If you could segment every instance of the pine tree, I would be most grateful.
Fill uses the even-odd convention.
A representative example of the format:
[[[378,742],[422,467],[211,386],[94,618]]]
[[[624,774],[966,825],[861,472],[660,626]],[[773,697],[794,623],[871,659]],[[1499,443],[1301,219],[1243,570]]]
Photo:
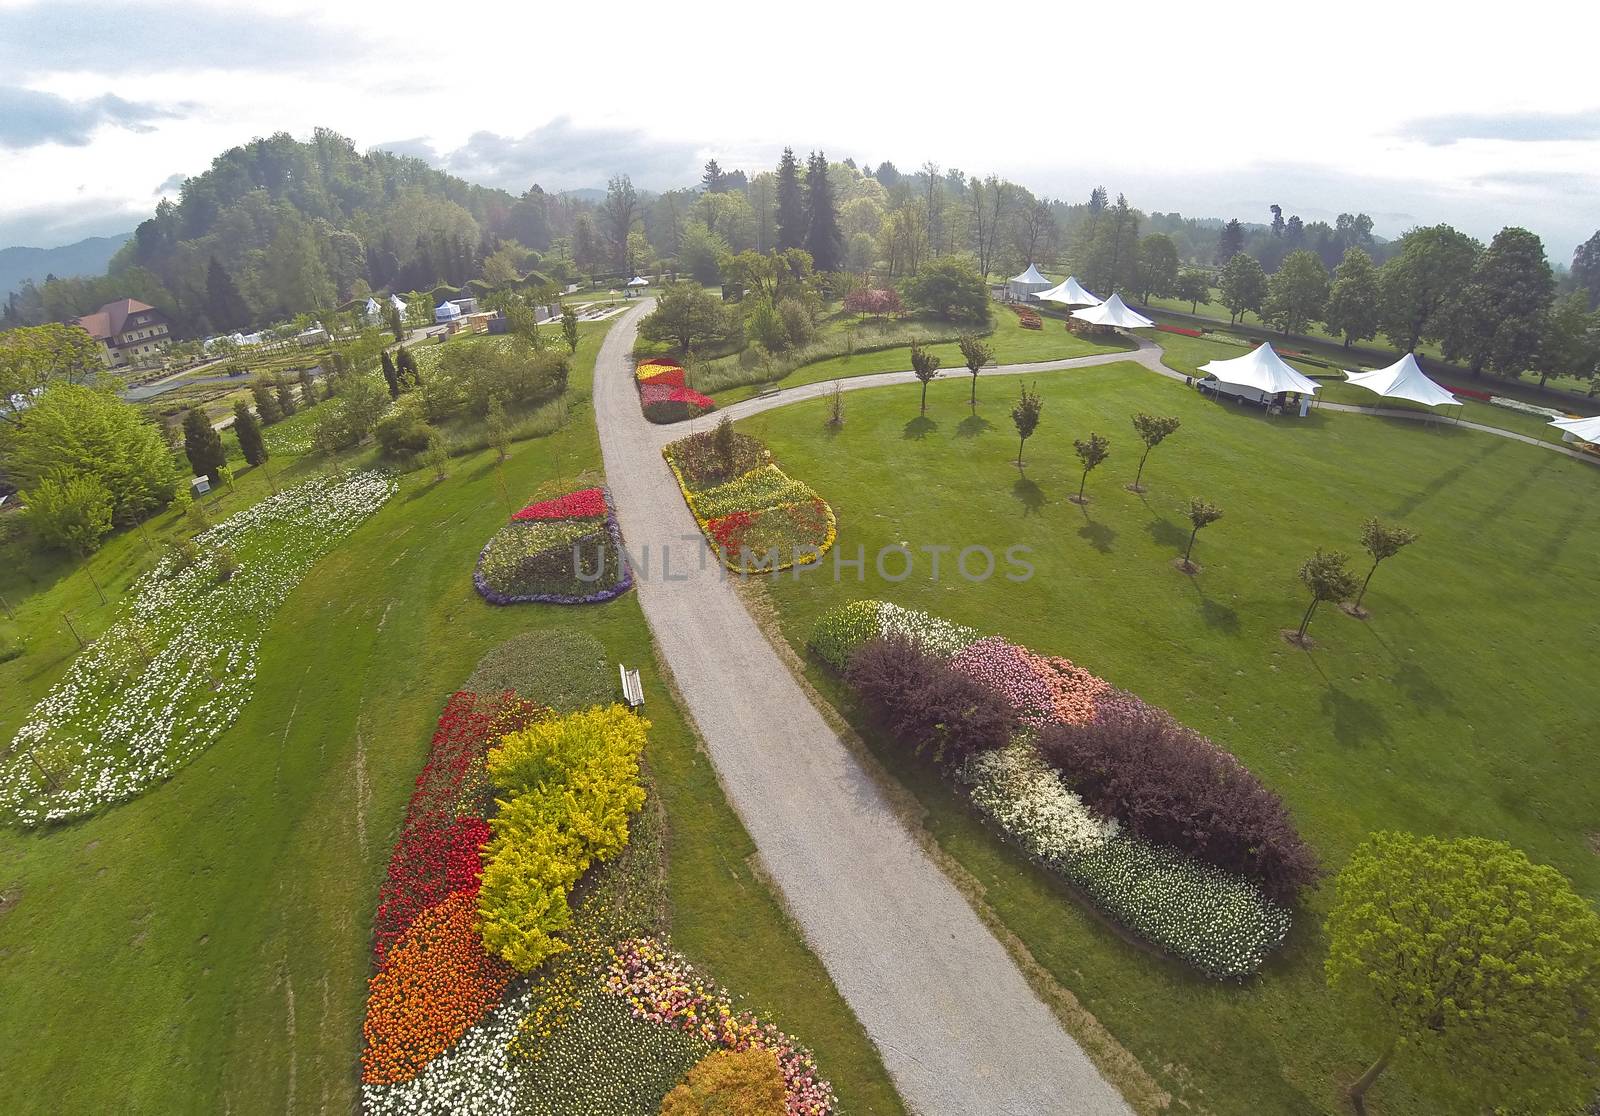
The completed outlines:
[[[248,306],[233,279],[214,255],[208,262],[206,281],[206,312],[213,326],[220,331],[233,330],[248,323],[250,315]]]
[[[813,151],[808,161],[805,195],[807,229],[805,246],[812,256],[815,269],[820,272],[837,272],[842,267],[843,237],[839,226],[836,207],[828,177],[828,164],[825,154]]]
[[[218,433],[211,425],[202,409],[192,407],[187,413],[184,420],[184,446],[186,455],[196,476],[205,475],[213,485],[220,482],[220,471],[227,459],[222,441]]]
[[[235,421],[233,428],[245,460],[248,465],[257,466],[266,461],[269,455],[259,426],[254,415],[245,401],[240,400],[235,403],[234,410]]]
[[[396,372],[398,385],[401,393],[420,386],[421,382],[420,372],[415,358],[407,347],[401,346],[398,350],[396,361]]]
[[[298,379],[301,390],[301,401],[303,406],[310,407],[319,401],[318,385],[311,367],[301,369]]]
[[[276,390],[276,400],[282,414],[286,417],[295,413],[298,409],[298,401],[293,382],[285,379],[279,381]]]
[[[381,355],[381,366],[382,374],[392,399],[397,399],[400,394],[400,389],[396,367],[388,351],[384,350]]]
[[[283,417],[272,383],[267,377],[261,375],[253,384],[251,389],[256,412],[262,425],[272,425]]]
[[[777,219],[778,247],[782,250],[804,247],[807,229],[805,207],[800,180],[799,165],[792,148],[785,147],[777,172]]]
[[[1225,265],[1235,256],[1244,250],[1245,234],[1242,224],[1236,219],[1231,219],[1223,227],[1219,234],[1218,245],[1214,261],[1220,265]]]

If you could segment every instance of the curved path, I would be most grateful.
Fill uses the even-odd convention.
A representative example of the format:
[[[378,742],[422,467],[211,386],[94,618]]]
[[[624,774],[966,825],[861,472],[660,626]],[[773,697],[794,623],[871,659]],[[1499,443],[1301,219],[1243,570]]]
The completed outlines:
[[[923,1114],[1130,1116],[1130,1110],[1025,981],[1012,959],[898,818],[876,784],[811,703],[715,565],[659,451],[663,431],[642,418],[629,356],[646,300],[618,321],[607,334],[595,368],[594,403],[608,481],[635,568],[640,603],[729,797],[759,849],[762,863],[809,942],[874,1042],[908,1106]]]

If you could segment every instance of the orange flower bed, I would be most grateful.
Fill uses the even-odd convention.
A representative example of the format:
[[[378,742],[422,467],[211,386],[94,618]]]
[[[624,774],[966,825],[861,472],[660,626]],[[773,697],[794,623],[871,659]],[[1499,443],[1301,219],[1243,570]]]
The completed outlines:
[[[497,1004],[513,975],[510,966],[487,953],[476,925],[476,896],[471,892],[458,892],[418,915],[409,929],[389,950],[382,969],[370,979],[362,1060],[362,1081],[367,1084],[393,1084],[413,1079],[429,1061],[448,1048]]]

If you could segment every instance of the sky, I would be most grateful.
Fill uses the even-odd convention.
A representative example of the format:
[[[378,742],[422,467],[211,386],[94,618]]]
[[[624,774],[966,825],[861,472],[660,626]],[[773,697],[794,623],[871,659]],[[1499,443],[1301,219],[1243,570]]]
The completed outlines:
[[[1082,200],[1100,183],[1143,210],[1266,221],[1273,202],[1309,221],[1364,210],[1383,236],[1443,220],[1485,240],[1508,223],[1533,229],[1559,264],[1600,226],[1600,96],[1584,57],[1600,28],[1600,5],[1527,0],[1514,7],[1358,0],[1335,6],[1254,2],[1020,5],[808,3],[437,4],[283,0],[271,6],[177,0],[156,3],[0,0],[0,245],[48,246],[129,230],[223,150],[262,135],[333,127],[358,145],[415,154],[467,179],[512,190],[600,187],[616,172],[651,190],[693,184],[710,156],[730,170],[770,168],[784,145],[909,170],[926,162],[1015,179],[1039,195]]]

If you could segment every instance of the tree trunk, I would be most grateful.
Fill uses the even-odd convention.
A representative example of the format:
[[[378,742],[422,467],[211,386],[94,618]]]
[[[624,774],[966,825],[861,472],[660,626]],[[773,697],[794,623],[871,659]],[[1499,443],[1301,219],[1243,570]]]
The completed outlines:
[[[1086,485],[1086,481],[1088,470],[1084,469],[1080,482],[1080,489],[1078,495],[1079,502],[1082,502],[1084,489]]]
[[[1190,556],[1192,552],[1192,547],[1199,528],[1197,524],[1192,530],[1190,538],[1187,545],[1184,557],[1184,561],[1185,565],[1190,564]]]
[[[1353,606],[1359,610],[1366,591],[1372,577],[1379,563],[1376,559],[1363,582],[1361,590]]]
[[[1356,1112],[1361,1116],[1365,1116],[1364,1098],[1367,1090],[1386,1068],[1394,1053],[1395,1041],[1391,1041],[1378,1058],[1348,1090],[1348,1096]]]
[[[1139,485],[1142,477],[1142,471],[1151,448],[1148,445],[1141,458],[1136,475],[1134,485],[1137,489]]]
[[[1017,458],[1017,464],[1020,469],[1022,466],[1022,459],[1023,449],[1025,442],[1025,437],[1019,437],[1019,450]]]
[[[1314,595],[1304,615],[1297,631],[1297,639],[1303,640],[1307,627],[1318,602],[1319,601]]]
[[[971,409],[975,415],[976,397],[975,399],[976,385],[978,375],[978,371],[973,371],[972,375],[971,396]]]
[[[923,381],[922,385],[921,402],[920,414],[925,415],[926,409],[926,401],[927,381]]]

